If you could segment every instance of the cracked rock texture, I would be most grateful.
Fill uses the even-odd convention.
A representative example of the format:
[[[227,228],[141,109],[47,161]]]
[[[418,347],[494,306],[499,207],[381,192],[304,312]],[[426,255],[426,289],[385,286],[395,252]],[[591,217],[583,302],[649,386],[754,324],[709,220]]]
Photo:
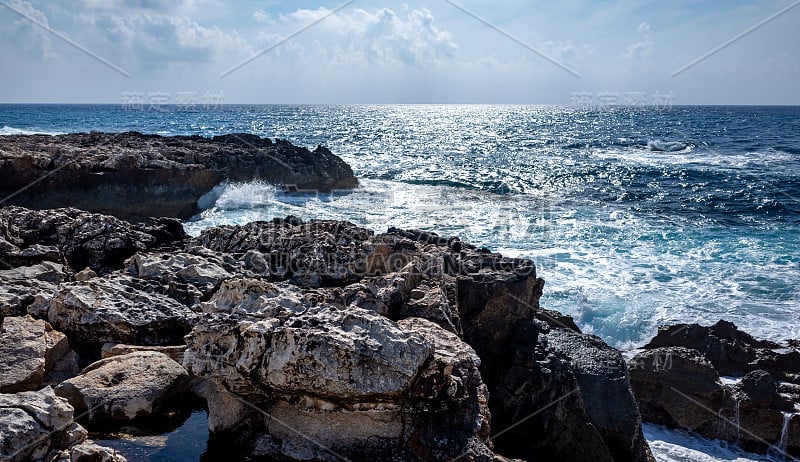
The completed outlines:
[[[681,324],[661,328],[655,338],[638,354],[629,361],[633,389],[644,420],[672,427],[691,430],[708,437],[727,440],[753,452],[780,451],[796,457],[800,454],[800,355],[794,348],[783,348],[774,343],[755,339],[729,322],[721,321],[713,325]],[[720,376],[727,376],[731,381],[723,382]]]
[[[87,439],[87,431],[73,420],[73,409],[65,399],[56,396],[51,388],[47,387],[39,391],[22,392],[14,394],[0,394],[0,460],[12,462],[35,461],[83,462],[88,461],[117,462],[125,462],[124,458],[111,449],[96,445]]]
[[[196,237],[187,237],[179,223],[164,218],[135,226],[111,217],[70,209],[39,211],[8,207],[0,209],[1,251],[13,257],[3,275],[21,296],[3,306],[8,313],[28,315],[64,334],[84,365],[105,357],[72,377],[64,377],[56,389],[78,409],[92,410],[89,422],[126,421],[159,414],[165,403],[178,403],[187,392],[205,398],[209,411],[210,447],[225,446],[230,457],[290,460],[336,460],[339,454],[354,460],[435,460],[501,461],[506,456],[530,460],[545,458],[572,461],[648,461],[653,459],[641,436],[641,418],[632,394],[627,366],[620,354],[595,337],[581,334],[570,318],[538,306],[544,283],[530,260],[510,258],[426,231],[391,229],[379,234],[347,222],[283,219],[207,229]]]
[[[91,133],[53,136],[39,135],[21,135],[3,136],[0,140],[0,197],[8,197],[8,203],[31,208],[55,208],[68,206],[116,216],[131,221],[139,221],[153,216],[187,218],[196,213],[198,200],[223,181],[240,182],[259,180],[296,189],[328,190],[355,187],[357,183],[350,166],[321,145],[312,151],[281,140],[274,141],[245,133],[216,136],[212,138],[179,136],[164,137],[133,132],[123,133]]]

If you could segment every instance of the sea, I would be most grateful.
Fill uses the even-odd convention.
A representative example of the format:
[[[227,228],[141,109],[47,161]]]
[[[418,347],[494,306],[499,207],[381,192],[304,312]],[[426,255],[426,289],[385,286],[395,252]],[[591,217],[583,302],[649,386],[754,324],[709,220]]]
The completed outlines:
[[[800,338],[800,106],[738,106],[586,107],[518,105],[224,105],[212,107],[93,105],[6,105],[0,105],[0,135],[35,133],[51,134],[96,131],[212,136],[240,131],[284,140],[309,148],[324,145],[351,165],[361,185],[354,191],[284,193],[280,187],[260,182],[220,184],[200,201],[203,211],[183,224],[192,235],[209,227],[293,215],[306,219],[343,219],[382,233],[391,226],[429,230],[509,255],[533,259],[545,284],[541,306],[571,315],[584,332],[594,334],[620,350],[636,350],[653,337],[660,325],[690,322],[709,324],[725,318],[756,337],[780,341]],[[740,451],[723,443],[647,425],[646,435],[659,461],[775,460]]]

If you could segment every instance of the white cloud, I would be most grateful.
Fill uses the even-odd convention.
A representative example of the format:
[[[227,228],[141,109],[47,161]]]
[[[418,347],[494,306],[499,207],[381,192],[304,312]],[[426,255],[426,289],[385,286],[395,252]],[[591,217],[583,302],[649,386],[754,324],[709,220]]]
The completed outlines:
[[[248,56],[253,53],[252,48],[237,32],[226,32],[216,26],[206,27],[184,16],[164,14],[151,11],[142,11],[123,15],[107,12],[80,15],[76,18],[86,29],[86,33],[93,37],[95,43],[112,44],[114,56],[119,56],[130,61],[135,61],[144,68],[158,68],[183,63],[212,63],[229,56]]]
[[[257,22],[263,24],[274,24],[275,22],[274,18],[269,13],[264,10],[258,10],[253,13],[253,19]]]
[[[324,56],[331,64],[354,64],[371,65],[380,64],[414,66],[428,66],[453,58],[459,48],[448,31],[439,28],[432,13],[424,7],[399,15],[389,8],[382,8],[371,12],[361,9],[333,14],[326,7],[313,10],[303,9],[277,17],[285,34],[261,34],[260,39],[271,45],[287,35],[318,21],[315,25],[291,41],[312,46],[303,46],[307,50],[314,50],[314,60]]]
[[[589,45],[585,43],[575,44],[571,41],[563,41],[557,42],[551,41],[548,41],[538,44],[538,49],[550,57],[563,64],[575,68],[584,68],[588,63],[589,58],[593,53],[593,48]]]
[[[642,40],[644,41],[637,42],[627,47],[623,55],[625,58],[638,61],[646,58],[650,56],[654,47],[654,43],[648,40]]]
[[[12,24],[3,28],[2,35],[13,48],[28,53],[33,53],[49,61],[57,57],[51,42],[51,35],[45,28],[50,29],[49,21],[45,13],[35,8],[29,1],[13,0],[7,4],[16,18]],[[34,24],[31,19],[39,24]]]
[[[652,27],[646,22],[642,22],[637,26],[637,31],[643,35],[643,39],[630,45],[629,45],[622,54],[623,58],[633,61],[640,61],[650,56],[654,48],[654,44],[650,39],[649,33]]]

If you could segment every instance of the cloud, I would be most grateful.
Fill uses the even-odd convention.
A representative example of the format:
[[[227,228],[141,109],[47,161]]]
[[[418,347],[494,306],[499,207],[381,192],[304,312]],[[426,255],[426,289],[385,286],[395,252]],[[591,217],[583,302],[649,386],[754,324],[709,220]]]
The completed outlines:
[[[34,24],[28,17],[46,28],[50,28],[48,19],[44,12],[37,9],[28,1],[14,0],[7,4],[16,18],[11,25],[5,26],[0,33],[11,47],[25,53],[34,53],[44,59],[51,60],[58,57],[52,46],[50,33],[38,25]]]
[[[557,42],[551,41],[547,41],[537,45],[538,49],[547,55],[559,62],[570,67],[577,68],[585,68],[591,55],[593,54],[593,48],[589,45],[585,43],[575,44],[571,41],[561,41]]]
[[[654,47],[654,43],[648,40],[642,40],[644,41],[637,42],[627,47],[624,53],[623,52],[623,57],[633,60],[638,61],[642,60],[650,56]]]
[[[254,20],[259,23],[264,24],[275,24],[274,18],[268,13],[264,10],[257,10],[252,15]]]
[[[303,9],[278,16],[278,23],[286,32],[285,36],[317,21],[325,19],[292,40],[297,44],[303,44],[302,48],[316,59],[323,57],[331,64],[430,66],[455,57],[459,48],[448,31],[438,28],[434,15],[425,7],[399,15],[389,7],[370,11],[359,9],[332,14],[326,7],[313,10]],[[282,34],[261,34],[260,39],[274,45]]]
[[[642,61],[651,55],[655,44],[649,39],[649,33],[652,27],[646,22],[642,22],[637,26],[637,31],[641,34],[643,34],[643,39],[630,45],[626,48],[622,55],[623,58],[633,61]]]
[[[212,63],[227,56],[245,56],[253,53],[251,46],[235,32],[226,32],[215,26],[204,26],[184,16],[165,14],[145,10],[134,13],[120,14],[105,12],[79,15],[76,20],[85,27],[87,33],[93,37],[93,42],[112,45],[114,54],[130,61],[135,61],[144,68],[150,69],[188,63]]]

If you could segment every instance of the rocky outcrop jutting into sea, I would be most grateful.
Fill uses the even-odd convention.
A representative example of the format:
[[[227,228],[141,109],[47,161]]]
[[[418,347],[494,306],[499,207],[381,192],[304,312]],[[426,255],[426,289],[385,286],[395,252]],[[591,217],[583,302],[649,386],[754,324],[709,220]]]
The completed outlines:
[[[694,431],[708,437],[731,441],[751,451],[776,453],[781,456],[800,456],[800,352],[768,341],[757,340],[727,321],[720,321],[710,327],[693,324],[678,324],[661,328],[644,350],[629,361],[632,385],[644,419],[651,422]]]
[[[324,191],[353,187],[358,183],[350,167],[326,148],[319,146],[313,151],[293,145],[287,141],[264,138],[249,134],[231,134],[206,138],[198,136],[179,136],[165,137],[134,132],[113,134],[93,132],[88,134],[48,135],[13,135],[0,137],[0,200],[6,205],[12,204],[39,209],[62,207],[76,207],[84,210],[109,214],[131,221],[137,221],[151,217],[167,217],[188,218],[197,212],[197,200],[223,181],[238,182],[259,180],[288,188]]]
[[[231,445],[244,456],[297,460],[454,460],[555,459],[571,461],[651,461],[624,359],[598,338],[580,333],[570,318],[539,308],[543,284],[530,260],[510,258],[424,231],[391,229],[381,235],[347,222],[284,219],[208,229],[196,238],[186,237],[177,221],[161,220],[135,225],[111,217],[70,209],[39,211],[7,206],[0,210],[0,258],[13,268],[0,271],[0,311],[10,326],[36,322],[38,336],[64,334],[70,344],[58,346],[59,358],[78,352],[83,371],[61,365],[55,393],[88,415],[87,425],[157,416],[166,403],[179,403],[188,392],[204,398],[209,409],[210,446]],[[50,382],[46,348],[23,350],[37,371],[34,375],[19,372],[19,383],[4,384],[14,390],[35,389]]]

